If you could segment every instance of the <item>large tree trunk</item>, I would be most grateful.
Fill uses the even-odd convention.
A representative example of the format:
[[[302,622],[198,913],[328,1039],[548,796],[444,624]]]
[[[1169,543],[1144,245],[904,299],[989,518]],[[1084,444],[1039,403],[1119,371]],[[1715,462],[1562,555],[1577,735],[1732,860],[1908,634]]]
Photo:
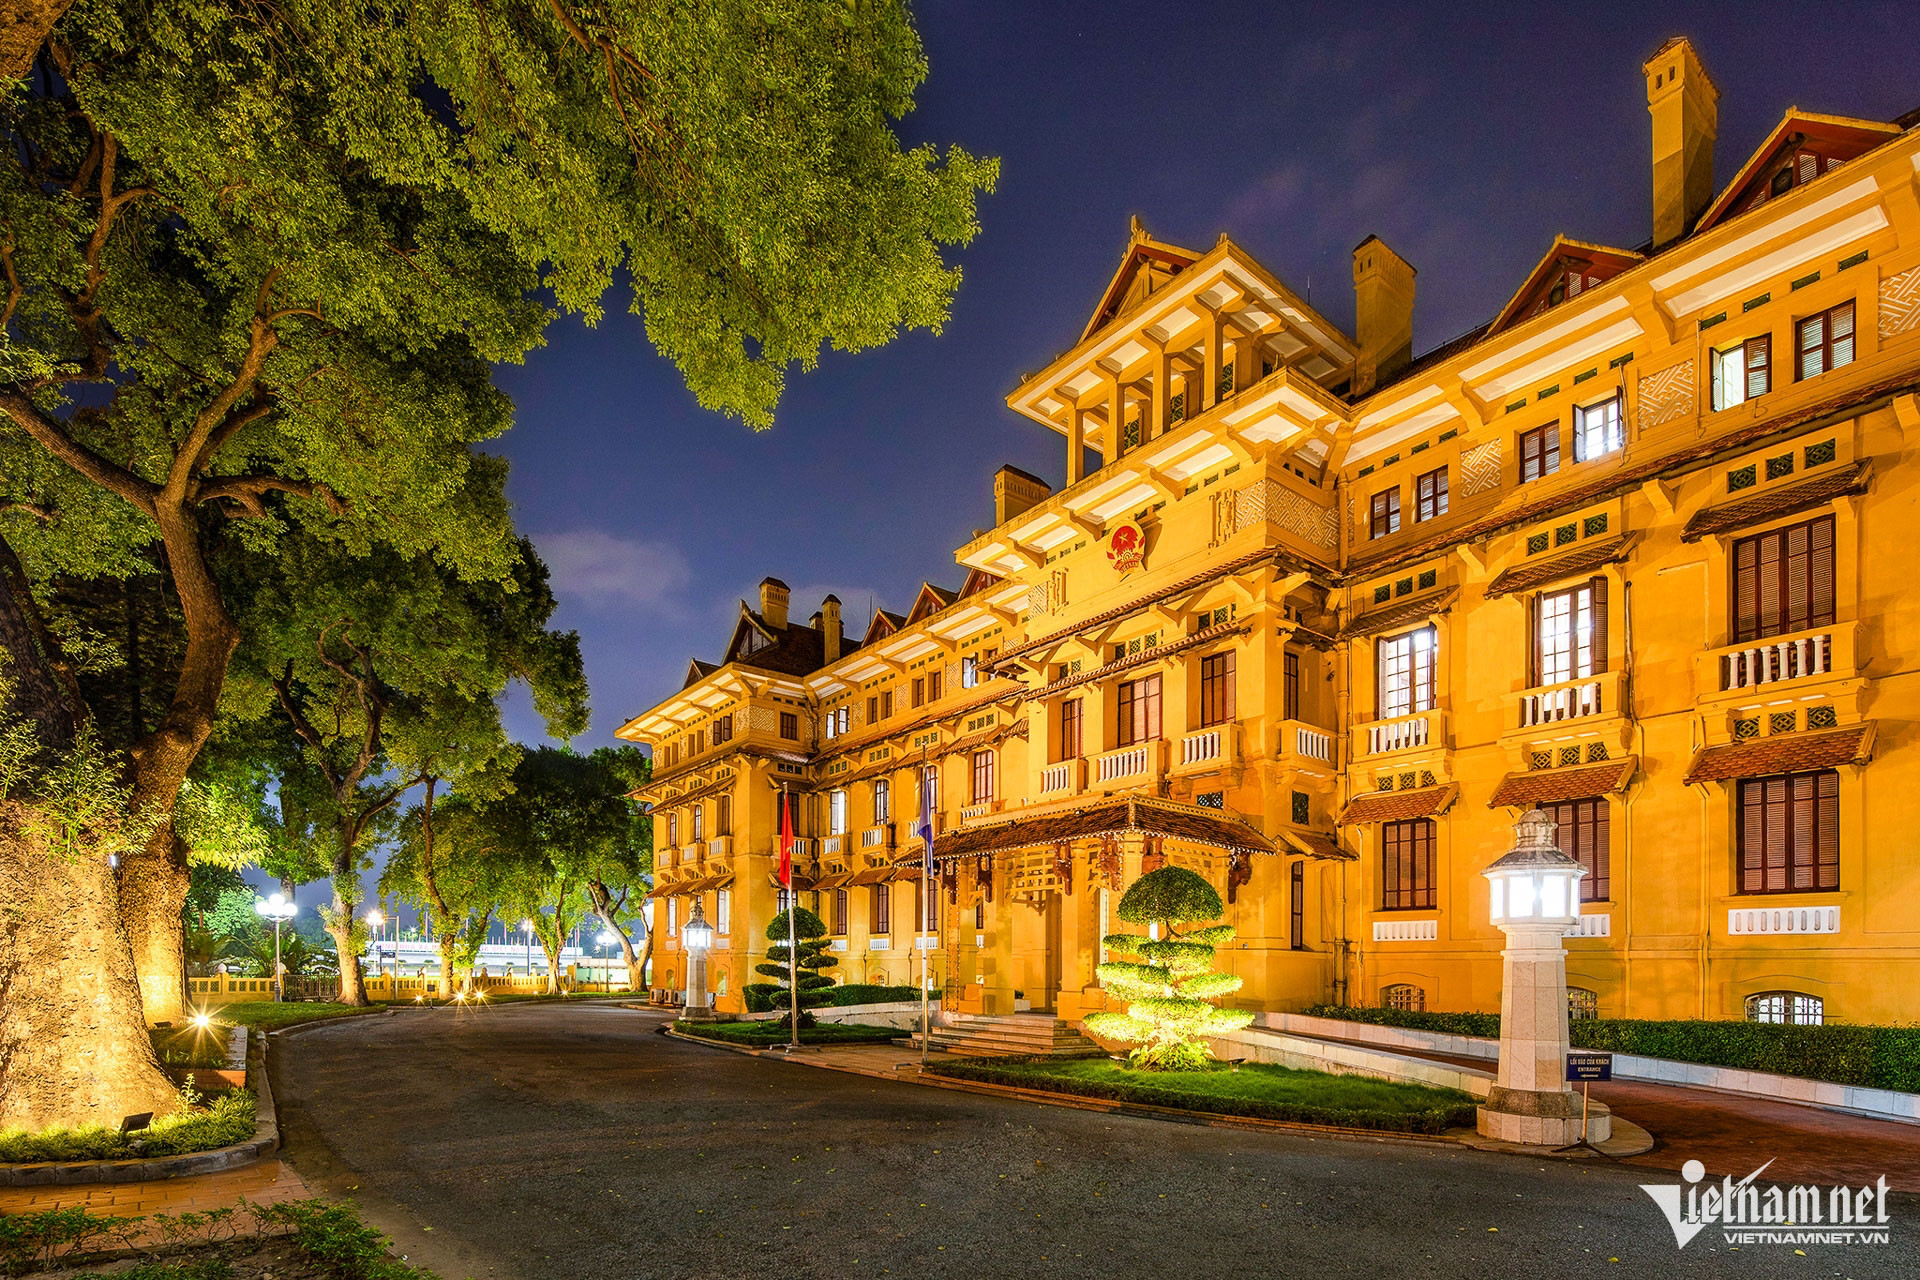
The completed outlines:
[[[438,941],[440,976],[440,993],[443,999],[450,999],[454,993],[454,960],[457,938],[442,927]]]
[[[74,0],[3,0],[0,4],[0,76],[10,83],[27,74],[38,51]]]
[[[645,960],[637,960],[634,949],[625,929],[616,919],[611,892],[603,882],[590,879],[587,884],[592,913],[618,938],[624,963],[628,971],[629,989],[637,992],[644,989]]]
[[[545,936],[541,937],[542,949],[548,962],[546,994],[556,994],[560,993],[559,966],[561,948],[564,944],[564,934],[558,935],[563,941],[559,944],[551,944]]]
[[[185,849],[173,836],[171,818],[182,783],[213,728],[224,679],[240,636],[202,554],[194,514],[184,504],[157,503],[156,517],[185,624],[186,643],[177,683],[165,719],[133,748],[135,813],[158,814],[163,819],[145,846],[122,860],[119,879],[122,910],[147,1012],[150,1020],[175,1020],[186,1011],[182,911],[188,884]]]
[[[61,856],[30,840],[21,832],[22,805],[0,803],[0,1129],[100,1124],[116,1127],[125,1116],[142,1112],[167,1113],[179,1107],[178,1093],[158,1064],[149,1039],[130,951],[122,928],[112,870],[103,856]]]
[[[347,1005],[364,1006],[368,1004],[359,956],[353,942],[353,918],[357,902],[342,895],[336,882],[332,917],[326,925],[326,931],[335,942],[339,973],[339,1002]]]

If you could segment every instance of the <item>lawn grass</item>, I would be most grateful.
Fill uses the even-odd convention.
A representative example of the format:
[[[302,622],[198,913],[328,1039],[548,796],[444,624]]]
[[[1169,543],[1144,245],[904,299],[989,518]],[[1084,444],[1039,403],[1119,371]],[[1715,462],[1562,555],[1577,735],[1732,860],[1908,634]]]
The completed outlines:
[[[384,1012],[390,1006],[383,1004],[360,1006],[321,1002],[240,1002],[211,1008],[207,1010],[216,1022],[248,1026],[268,1031],[312,1021]]]
[[[150,1030],[150,1037],[157,1057],[163,1066],[208,1069],[223,1068],[226,1064],[230,1027],[217,1023],[203,1028],[190,1024],[183,1026],[157,1027]]]
[[[124,1136],[115,1128],[97,1126],[29,1132],[17,1129],[0,1131],[0,1163],[29,1163],[146,1158],[212,1150],[246,1141],[254,1135],[256,1124],[255,1096],[247,1090],[232,1090],[213,1101],[206,1110],[181,1113],[156,1119],[149,1129]]]
[[[690,1022],[682,1020],[675,1022],[675,1030],[683,1035],[760,1048],[789,1044],[791,1038],[785,1023],[774,1021]],[[800,1038],[802,1044],[840,1044],[887,1043],[905,1033],[892,1028],[855,1024],[821,1023],[813,1027],[801,1029]]]
[[[1354,1076],[1328,1074],[1264,1064],[1244,1064],[1237,1071],[1223,1063],[1204,1071],[1144,1071],[1104,1058],[1100,1059],[972,1059],[928,1064],[929,1074],[1110,1100],[1222,1114],[1368,1130],[1428,1134],[1474,1124],[1474,1098],[1463,1092]]]

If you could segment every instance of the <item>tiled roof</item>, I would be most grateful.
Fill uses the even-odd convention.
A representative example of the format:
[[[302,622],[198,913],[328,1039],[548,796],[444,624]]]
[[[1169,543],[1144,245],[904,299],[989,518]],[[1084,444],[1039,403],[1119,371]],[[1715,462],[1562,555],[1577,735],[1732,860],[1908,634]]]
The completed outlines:
[[[1449,784],[1406,791],[1384,791],[1359,796],[1350,801],[1338,820],[1340,826],[1350,826],[1378,822],[1388,822],[1433,816],[1444,812],[1458,794],[1458,784]]]
[[[1280,833],[1282,839],[1300,852],[1319,859],[1350,861],[1358,859],[1356,855],[1342,848],[1334,836],[1316,831],[1295,831],[1283,828]]]
[[[837,788],[920,765],[923,760],[931,761],[989,746],[996,746],[1008,738],[1026,738],[1030,728],[1026,718],[1021,718],[955,741],[922,756],[909,754],[894,757],[848,774],[823,777],[819,783]]]
[[[1819,733],[1787,733],[1704,749],[1696,755],[1684,778],[1685,783],[1720,781],[1804,770],[1822,769],[1849,763],[1864,763],[1871,759],[1877,722],[1867,721],[1835,731]]]
[[[1488,803],[1489,807],[1508,806],[1528,808],[1538,804],[1548,804],[1599,796],[1621,790],[1638,766],[1638,757],[1630,756],[1578,768],[1552,769],[1508,774],[1495,789]]]
[[[828,761],[856,754],[877,743],[912,732],[930,725],[963,716],[982,707],[1024,696],[1025,690],[1021,685],[1009,680],[1005,687],[993,690],[969,700],[897,725],[891,725],[851,742],[841,744],[830,754],[822,756]]]
[[[1264,548],[1179,580],[1161,590],[1114,607],[1069,626],[1005,650],[994,659],[995,667],[1028,652],[1051,646],[1085,632],[1093,630],[1220,578],[1243,572],[1270,561],[1295,561],[1286,551]]]
[[[1178,641],[1143,650],[1139,653],[1056,681],[1038,690],[1028,691],[1027,697],[1043,698],[1138,667],[1228,636],[1243,634],[1253,629],[1249,623],[1223,623],[1203,629]]]
[[[1822,420],[1860,410],[1903,393],[1920,390],[1920,384],[1911,371],[1782,417],[1762,420],[1647,461],[1607,472],[1592,482],[1503,513],[1497,513],[1407,547],[1391,549],[1371,559],[1351,563],[1341,577],[1347,581],[1375,574],[1385,565],[1400,562],[1409,563],[1436,552],[1542,518],[1556,511],[1584,506],[1621,491],[1637,488],[1641,482],[1671,469],[1709,458],[1724,451],[1739,449]]]
[[[1486,590],[1486,598],[1492,599],[1503,595],[1526,591],[1539,586],[1589,571],[1622,558],[1638,535],[1621,534],[1611,538],[1590,540],[1567,554],[1513,565],[1495,577]]]
[[[1861,460],[1791,485],[1776,485],[1742,500],[1700,510],[1689,520],[1682,533],[1682,542],[1690,542],[1722,532],[1745,527],[1808,510],[1840,496],[1864,491],[1871,480],[1871,464]]]
[[[1239,852],[1276,852],[1274,844],[1238,817],[1226,812],[1137,796],[1111,800],[1076,809],[958,830],[936,838],[934,858],[938,862],[1130,833],[1157,836],[1185,843],[1206,845]]]
[[[1407,624],[1418,622],[1447,609],[1457,594],[1457,588],[1450,587],[1439,591],[1408,598],[1386,606],[1373,609],[1352,618],[1340,629],[1335,638],[1342,641],[1373,635]]]

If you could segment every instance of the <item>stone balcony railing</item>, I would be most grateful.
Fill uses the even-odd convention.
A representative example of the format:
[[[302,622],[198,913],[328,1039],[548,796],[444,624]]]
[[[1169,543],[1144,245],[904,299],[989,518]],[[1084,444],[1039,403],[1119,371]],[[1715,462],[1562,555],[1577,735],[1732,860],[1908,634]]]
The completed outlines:
[[[1176,771],[1180,771],[1229,767],[1236,763],[1236,726],[1232,723],[1225,723],[1184,735],[1179,741]]]
[[[1513,721],[1518,728],[1528,728],[1619,712],[1619,672],[1606,672],[1522,691],[1514,697],[1517,703]]]
[[[888,822],[874,825],[861,831],[861,849],[891,848],[893,844],[893,824]]]
[[[1087,775],[1087,761],[1078,757],[1045,766],[1041,773],[1040,796],[1053,796],[1076,793],[1084,789]]]
[[[1445,746],[1445,713],[1436,708],[1409,715],[1374,721],[1354,728],[1354,757],[1386,756],[1405,752]]]
[[[1334,737],[1331,731],[1297,720],[1285,720],[1280,723],[1277,741],[1277,754],[1282,758],[1293,757],[1297,766],[1311,766],[1316,764],[1330,768],[1334,761]]]
[[[711,859],[727,857],[731,851],[731,836],[720,836],[706,842],[706,856]]]
[[[821,856],[832,856],[841,854],[847,851],[849,843],[849,837],[843,833],[831,835],[821,838]]]
[[[1740,693],[1771,685],[1820,677],[1850,677],[1858,672],[1857,623],[1844,623],[1748,641],[1703,653],[1700,658],[1699,686],[1705,696]]]
[[[1099,787],[1111,785],[1130,786],[1150,785],[1166,774],[1166,740],[1155,739],[1102,753],[1092,759],[1090,786]]]

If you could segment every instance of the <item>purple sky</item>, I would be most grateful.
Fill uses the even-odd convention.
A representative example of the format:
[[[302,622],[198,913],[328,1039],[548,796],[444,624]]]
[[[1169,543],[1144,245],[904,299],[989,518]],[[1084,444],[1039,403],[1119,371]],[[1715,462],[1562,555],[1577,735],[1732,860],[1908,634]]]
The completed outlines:
[[[871,601],[904,610],[923,578],[958,586],[952,550],[991,519],[991,472],[1009,461],[1058,484],[1065,463],[1057,437],[1015,417],[1002,401],[1017,379],[1075,340],[1123,250],[1131,213],[1160,238],[1203,250],[1226,231],[1338,324],[1351,326],[1350,249],[1375,232],[1419,269],[1415,347],[1420,352],[1490,317],[1558,232],[1631,248],[1650,235],[1649,127],[1639,65],[1671,34],[1691,35],[1721,91],[1717,166],[1723,182],[1789,106],[1885,119],[1920,105],[1920,5],[1636,5],[1574,18],[1539,6],[1475,6],[1031,5],[937,2],[918,7],[931,73],[903,130],[911,141],[951,142],[1003,158],[999,191],[981,202],[982,234],[960,257],[966,275],[944,335],[912,334],[877,352],[826,356],[815,375],[793,377],[774,429],[760,434],[698,408],[671,366],[647,348],[637,319],[617,309],[597,330],[563,321],[545,349],[499,375],[518,406],[518,426],[504,439],[518,519],[553,568],[562,624],[582,633],[595,714],[585,746],[609,742],[621,722],[678,688],[690,657],[717,658],[736,604],[767,573],[786,579],[803,619],[829,590],[846,602],[849,630],[863,630]],[[511,724],[530,739],[540,726],[517,699]]]

